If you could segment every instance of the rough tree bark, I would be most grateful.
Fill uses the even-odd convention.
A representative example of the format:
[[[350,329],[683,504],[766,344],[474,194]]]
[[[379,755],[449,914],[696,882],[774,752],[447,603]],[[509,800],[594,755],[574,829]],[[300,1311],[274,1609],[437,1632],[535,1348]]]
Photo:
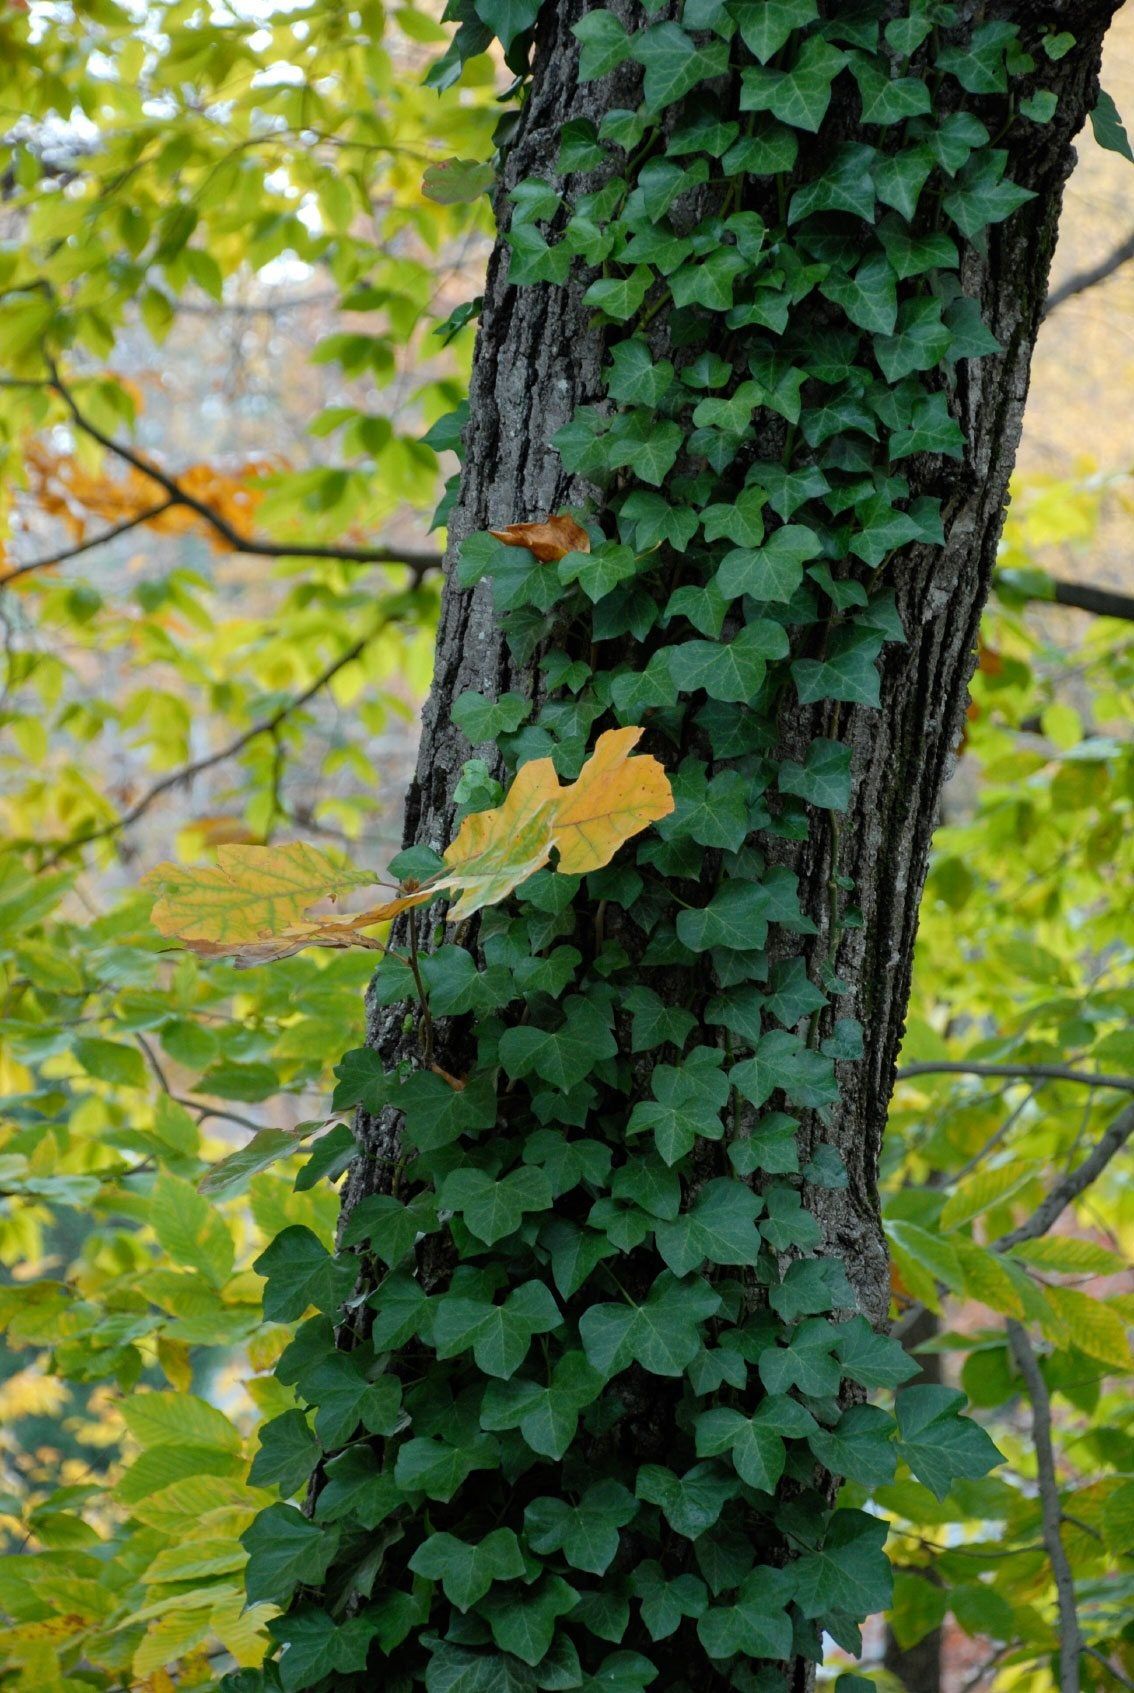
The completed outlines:
[[[1072,140],[1095,99],[1100,46],[1115,0],[1018,2],[960,8],[971,17],[994,13],[1034,27],[1075,32],[1075,46],[1044,72],[1060,103],[1049,125],[1013,125],[1002,144],[1009,148],[1008,175],[1037,196],[1005,223],[989,230],[984,253],[967,248],[962,281],[1005,351],[958,367],[950,404],[968,439],[963,461],[911,460],[912,490],[943,500],[947,545],[908,547],[894,576],[907,643],[885,648],[881,711],[842,706],[836,733],[853,751],[853,810],[834,830],[818,815],[808,841],[760,841],[770,859],[788,865],[799,877],[801,906],[817,923],[809,964],[830,959],[852,989],[839,1012],[859,1019],[867,1036],[864,1061],[840,1066],[841,1099],[823,1136],[839,1148],[851,1178],[846,1190],[809,1190],[805,1201],[822,1223],[827,1251],[842,1258],[868,1317],[884,1325],[890,1294],[875,1178],[908,993],[917,916],[938,798],[961,733],[981,609],[988,589],[1026,396],[1031,356],[1043,309],[1064,184],[1073,162]],[[466,465],[450,532],[447,570],[460,540],[472,531],[541,517],[594,493],[568,476],[548,441],[577,408],[598,398],[604,338],[580,303],[587,275],[564,287],[509,287],[506,251],[498,244],[490,262],[473,371]],[[490,586],[464,591],[447,574],[433,688],[425,713],[417,773],[408,797],[405,841],[445,847],[454,833],[454,786],[471,749],[451,720],[451,703],[463,691],[540,693],[537,661],[517,666],[494,620]],[[532,83],[506,163],[498,210],[507,217],[506,188],[527,176],[552,177],[561,124],[633,103],[634,67],[580,86],[571,27],[587,8],[580,0],[545,4],[538,27]],[[385,1186],[399,1126],[393,1115],[359,1122],[360,1150],[345,1187],[344,1212]],[[780,756],[800,759],[815,736],[832,733],[825,706],[791,706],[783,716]],[[367,1040],[391,1063],[407,1052],[404,1007],[371,1008]],[[863,925],[831,937],[828,886],[834,873],[853,878]],[[437,1059],[443,1066],[462,1036],[441,1026]],[[794,1690],[809,1686],[810,1670],[800,1661],[790,1673]],[[636,7],[617,7],[628,25],[642,21]]]

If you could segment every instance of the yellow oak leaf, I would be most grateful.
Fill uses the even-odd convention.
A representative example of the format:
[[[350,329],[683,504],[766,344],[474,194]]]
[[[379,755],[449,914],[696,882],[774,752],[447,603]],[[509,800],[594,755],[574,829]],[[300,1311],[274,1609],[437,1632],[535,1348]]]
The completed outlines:
[[[553,848],[559,852],[559,870],[580,874],[606,865],[625,841],[675,809],[671,786],[662,765],[652,756],[630,756],[643,731],[639,726],[604,732],[576,782],[561,786],[551,758],[534,760],[522,766],[501,806],[466,818],[444,857],[447,870],[433,879],[433,888],[459,890],[459,897],[447,916],[456,922],[503,898],[549,860]]]
[[[518,523],[489,531],[494,537],[508,545],[526,548],[541,562],[555,562],[572,552],[590,552],[590,540],[586,530],[567,514],[557,514],[539,522]]]
[[[371,885],[376,879],[373,873],[340,865],[305,843],[294,842],[274,848],[225,843],[217,848],[217,865],[189,868],[163,862],[144,879],[144,884],[158,893],[151,920],[161,934],[185,940],[244,943],[282,935],[300,925],[308,910],[321,901],[333,899],[350,888]]]
[[[671,786],[662,765],[651,755],[630,756],[644,730],[630,727],[604,733],[576,781],[562,785],[549,757],[522,765],[501,806],[468,816],[443,856],[444,868],[420,885],[411,886],[380,906],[345,914],[315,912],[312,908],[350,889],[374,883],[374,874],[339,865],[303,842],[274,847],[223,844],[217,848],[217,865],[186,869],[169,863],[160,865],[144,879],[157,895],[152,917],[155,928],[203,957],[231,956],[246,967],[288,957],[308,946],[382,948],[382,942],[362,932],[446,891],[457,894],[447,919],[458,922],[488,905],[498,903],[558,853],[558,869],[575,875],[602,868],[625,841],[675,809]]]
[[[621,843],[673,811],[675,804],[670,783],[661,764],[651,756],[629,756],[644,731],[634,726],[600,735],[594,752],[574,783],[562,790],[556,811],[555,842],[559,854],[558,869],[566,873],[586,873],[608,865]]]

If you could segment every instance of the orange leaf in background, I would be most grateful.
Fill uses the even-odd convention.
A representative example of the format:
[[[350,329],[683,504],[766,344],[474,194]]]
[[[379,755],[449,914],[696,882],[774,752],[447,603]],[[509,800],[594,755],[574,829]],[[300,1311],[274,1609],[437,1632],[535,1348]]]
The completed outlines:
[[[900,1305],[908,1305],[911,1301],[912,1296],[903,1281],[900,1272],[891,1260],[889,1278],[892,1295]]]
[[[216,847],[223,844],[254,844],[258,838],[238,816],[217,814],[192,818],[184,826],[185,830],[200,836],[203,844],[209,847]]]
[[[495,538],[511,546],[526,548],[541,562],[555,562],[572,552],[590,552],[590,540],[585,529],[567,514],[548,516],[544,522],[520,523],[489,531]]]
[[[39,510],[60,520],[77,542],[86,538],[91,518],[113,525],[144,519],[145,527],[162,534],[202,533],[216,551],[226,551],[227,544],[189,507],[173,505],[158,512],[165,499],[161,488],[133,466],[116,475],[87,469],[77,458],[56,453],[42,441],[32,440],[24,451],[30,491]],[[239,532],[248,534],[264,492],[252,484],[280,469],[280,463],[254,457],[227,470],[203,462],[178,470],[177,481],[188,494],[207,505]]]
[[[982,640],[978,643],[978,670],[983,674],[996,677],[1002,674],[1004,666],[1002,654],[996,649],[989,646]]]

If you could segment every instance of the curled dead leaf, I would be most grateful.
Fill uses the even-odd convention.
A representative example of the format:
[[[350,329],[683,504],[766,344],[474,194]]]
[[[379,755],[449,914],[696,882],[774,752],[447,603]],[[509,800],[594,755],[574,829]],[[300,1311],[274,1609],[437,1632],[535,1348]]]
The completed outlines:
[[[539,562],[556,562],[571,552],[590,552],[590,540],[586,530],[567,514],[557,514],[541,522],[519,523],[489,531],[494,537],[508,545],[528,549]]]

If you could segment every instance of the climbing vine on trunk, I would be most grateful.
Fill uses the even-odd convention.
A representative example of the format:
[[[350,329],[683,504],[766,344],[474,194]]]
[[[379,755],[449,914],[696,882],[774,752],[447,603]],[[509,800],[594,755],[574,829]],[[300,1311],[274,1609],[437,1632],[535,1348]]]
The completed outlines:
[[[1106,8],[913,4],[816,5],[816,0],[688,0],[578,15],[568,66],[562,17],[540,19],[535,65],[555,37],[567,119],[528,149],[544,168],[519,175],[505,145],[494,302],[478,361],[484,374],[503,291],[519,317],[527,290],[547,304],[549,380],[576,355],[553,302],[578,298],[602,381],[553,435],[562,499],[462,526],[448,594],[490,602],[503,689],[464,692],[448,714],[471,756],[454,784],[440,762],[421,780],[398,873],[413,899],[373,980],[374,1040],[343,1058],[335,1107],[358,1108],[361,1147],[335,1255],[302,1226],[285,1229],[260,1260],[269,1318],[305,1320],[278,1368],[306,1406],[268,1423],[252,1478],[292,1494],[310,1472],[309,1505],[273,1504],[246,1534],[249,1596],[282,1606],[267,1685],[476,1693],[803,1688],[828,1636],[854,1652],[862,1620],[890,1599],[884,1521],[859,1505],[904,1467],[938,1496],[996,1463],[996,1449],[944,1385],[903,1385],[917,1369],[880,1327],[886,1303],[869,1137],[844,1131],[873,1053],[871,1123],[884,1108],[908,971],[907,943],[891,996],[867,975],[896,968],[869,951],[882,906],[917,898],[930,816],[887,878],[846,835],[868,771],[871,711],[892,758],[888,779],[932,800],[957,723],[974,618],[988,573],[1038,305],[1028,295],[987,322],[989,247],[1037,196],[1058,197],[1070,137],[1084,113]],[[674,803],[601,869],[541,868],[470,921],[442,922],[450,842],[428,824],[493,809],[534,759],[575,781],[604,731],[634,728],[670,776]],[[514,70],[526,73],[537,9],[525,0],[456,0],[457,35],[436,77],[449,78],[496,33]],[[891,706],[896,677],[933,725],[923,773]],[[920,629],[932,616],[947,627],[936,683]],[[475,383],[464,450],[492,426]],[[969,532],[975,562],[964,592],[950,567]],[[1040,271],[1050,250],[1054,211],[1033,221]],[[525,87],[503,138],[535,119]],[[532,546],[532,523],[572,544]],[[854,1014],[875,998],[879,1028]]]

